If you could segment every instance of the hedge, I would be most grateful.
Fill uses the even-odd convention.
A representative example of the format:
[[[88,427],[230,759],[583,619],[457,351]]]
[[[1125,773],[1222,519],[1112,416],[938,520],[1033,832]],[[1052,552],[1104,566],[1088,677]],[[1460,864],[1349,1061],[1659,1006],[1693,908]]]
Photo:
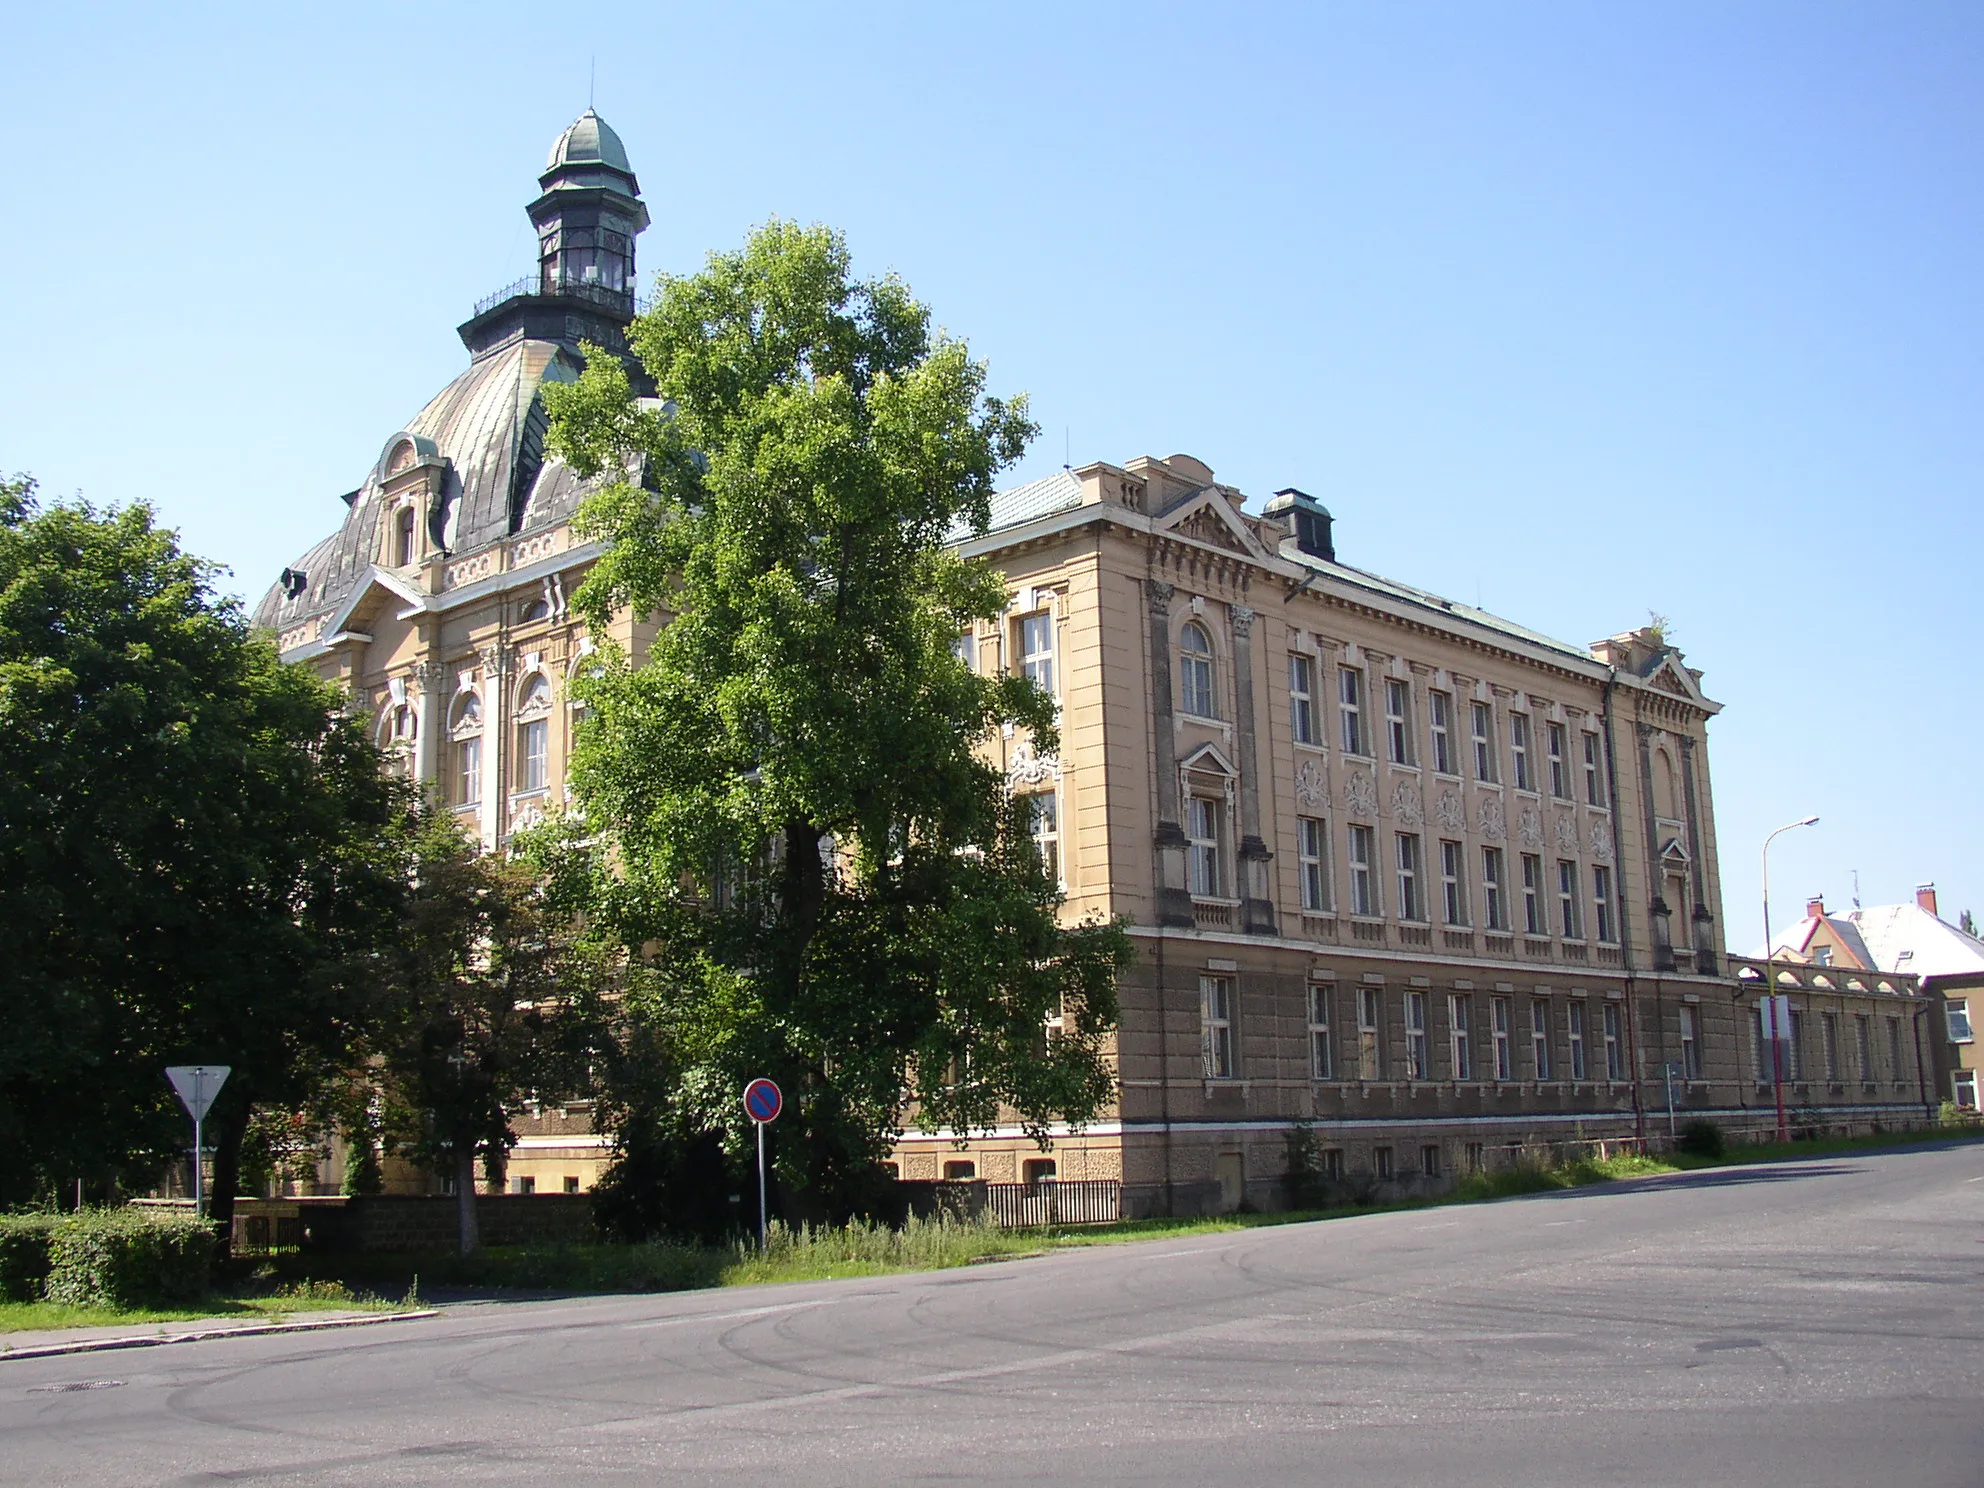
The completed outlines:
[[[15,1214],[0,1214],[0,1301],[32,1301],[40,1299],[50,1267],[50,1241],[53,1228],[64,1216],[53,1212],[30,1212]]]
[[[199,1301],[209,1292],[217,1247],[214,1227],[185,1211],[132,1208],[91,1209],[57,1216],[49,1231],[47,1274],[41,1293],[47,1301],[74,1306],[142,1307]]]

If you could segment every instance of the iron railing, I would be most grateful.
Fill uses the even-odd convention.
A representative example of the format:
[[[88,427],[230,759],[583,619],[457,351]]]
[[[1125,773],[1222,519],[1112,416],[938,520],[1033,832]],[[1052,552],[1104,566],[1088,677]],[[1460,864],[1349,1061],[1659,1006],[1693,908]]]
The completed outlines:
[[[1114,1222],[1121,1217],[1122,1184],[1117,1179],[1059,1181],[1047,1180],[1036,1183],[989,1183],[985,1185],[985,1210],[997,1226],[1015,1228]]]
[[[588,281],[567,279],[551,281],[548,285],[538,276],[530,276],[506,286],[484,297],[476,303],[474,315],[479,316],[510,299],[520,297],[556,297],[586,301],[620,314],[629,316],[644,313],[651,308],[651,301],[641,299],[631,292]]]

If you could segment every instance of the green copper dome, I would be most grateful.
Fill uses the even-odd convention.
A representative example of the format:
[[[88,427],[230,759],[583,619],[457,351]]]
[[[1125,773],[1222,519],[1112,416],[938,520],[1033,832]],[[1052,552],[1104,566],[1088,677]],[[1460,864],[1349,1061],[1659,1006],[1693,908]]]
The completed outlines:
[[[551,149],[545,169],[549,173],[571,165],[600,164],[631,174],[631,167],[620,137],[589,107],[582,115],[561,134]]]

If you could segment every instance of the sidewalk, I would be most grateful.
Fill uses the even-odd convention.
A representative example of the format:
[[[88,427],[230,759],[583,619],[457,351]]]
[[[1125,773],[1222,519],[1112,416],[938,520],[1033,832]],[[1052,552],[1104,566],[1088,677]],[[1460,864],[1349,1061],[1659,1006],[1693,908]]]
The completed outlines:
[[[64,1354],[139,1348],[233,1336],[255,1336],[414,1321],[438,1316],[437,1308],[400,1312],[359,1311],[314,1313],[277,1321],[264,1316],[220,1316],[166,1323],[20,1331],[0,1335],[0,1365],[11,1359],[38,1358]]]

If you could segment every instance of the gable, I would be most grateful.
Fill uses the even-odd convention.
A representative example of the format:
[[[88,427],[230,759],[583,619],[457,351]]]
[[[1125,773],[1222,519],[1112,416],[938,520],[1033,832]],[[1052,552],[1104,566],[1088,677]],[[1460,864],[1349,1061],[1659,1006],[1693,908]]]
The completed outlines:
[[[1263,560],[1270,556],[1218,488],[1208,487],[1183,501],[1160,519],[1158,529],[1243,556]]]

